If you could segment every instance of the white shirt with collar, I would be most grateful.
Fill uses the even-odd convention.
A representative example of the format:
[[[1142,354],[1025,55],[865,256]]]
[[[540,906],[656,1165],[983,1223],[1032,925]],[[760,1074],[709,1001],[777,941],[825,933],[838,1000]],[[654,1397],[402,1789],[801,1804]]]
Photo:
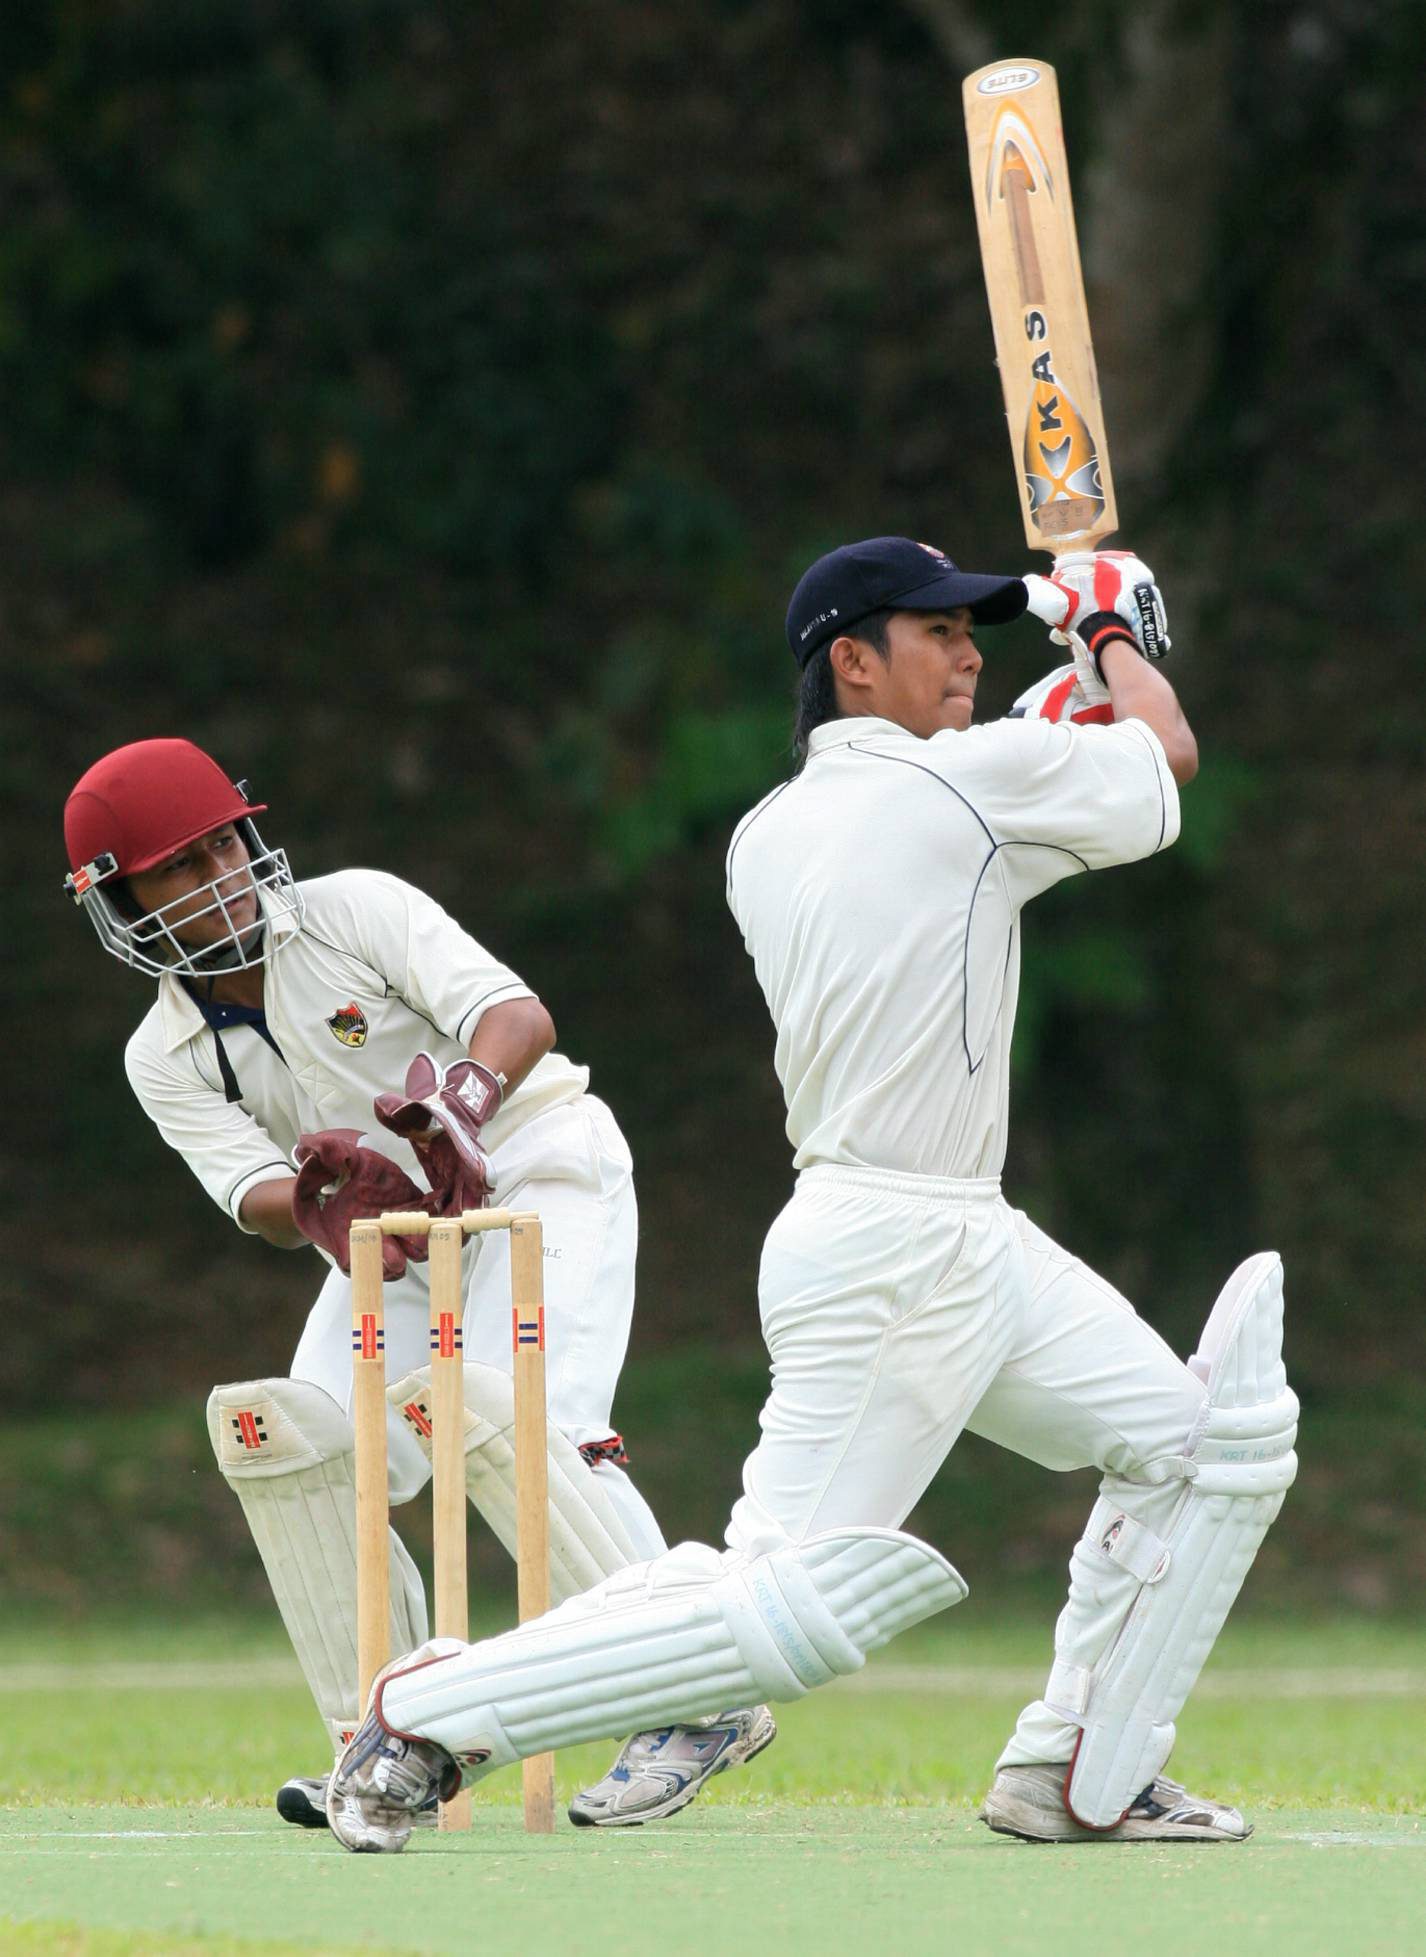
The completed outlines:
[[[463,1056],[481,1015],[494,1005],[535,995],[423,892],[386,873],[357,868],[303,883],[306,915],[300,930],[288,919],[276,925],[280,940],[264,972],[264,1013],[276,1051],[252,1025],[224,1027],[220,1039],[242,1099],[228,1101],[215,1037],[187,989],[172,975],[160,980],[158,998],[125,1049],[126,1073],[143,1108],[217,1203],[237,1220],[241,1202],[255,1184],[293,1174],[292,1151],[301,1133],[340,1127],[374,1132],[380,1146],[424,1187],[411,1149],[376,1125],[372,1103],[377,1092],[401,1089],[408,1065],[422,1047],[443,1065]],[[487,1125],[484,1137],[492,1155],[536,1115],[579,1096],[588,1087],[588,1071],[554,1052],[541,1060]]]
[[[749,949],[776,1028],[775,1066],[785,1094],[796,1168],[827,1162],[954,1179],[997,1176],[1005,1157],[1009,1061],[1019,977],[1021,909],[1029,899],[1076,872],[1136,861],[1172,844],[1180,828],[1177,790],[1158,737],[1140,720],[1084,728],[1016,718],[921,739],[886,719],[858,716],[815,729],[803,771],[763,799],[739,824],[728,852],[728,901]]]

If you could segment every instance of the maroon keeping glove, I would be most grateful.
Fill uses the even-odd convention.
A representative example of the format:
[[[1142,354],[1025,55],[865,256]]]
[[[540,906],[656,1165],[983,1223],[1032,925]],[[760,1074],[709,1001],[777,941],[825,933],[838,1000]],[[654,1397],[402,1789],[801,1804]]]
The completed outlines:
[[[469,1059],[455,1061],[442,1073],[431,1055],[421,1051],[409,1066],[402,1095],[384,1091],[373,1102],[379,1122],[411,1143],[416,1150],[431,1186],[436,1215],[448,1217],[487,1205],[496,1180],[488,1155],[480,1141],[481,1128],[500,1106],[504,1093],[499,1078],[482,1064]]]
[[[301,1135],[294,1153],[299,1169],[291,1203],[295,1223],[310,1240],[330,1252],[344,1273],[350,1274],[349,1231],[354,1220],[376,1217],[386,1210],[430,1210],[431,1201],[396,1164],[377,1151],[360,1145],[360,1132],[354,1129],[339,1129]],[[386,1281],[403,1275],[408,1260],[425,1262],[429,1251],[424,1237],[383,1237],[383,1277]]]

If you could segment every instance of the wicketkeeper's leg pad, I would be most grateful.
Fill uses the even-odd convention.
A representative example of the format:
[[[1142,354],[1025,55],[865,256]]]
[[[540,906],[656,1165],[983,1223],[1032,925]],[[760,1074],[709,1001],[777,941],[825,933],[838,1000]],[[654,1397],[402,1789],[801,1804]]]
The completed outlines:
[[[601,1470],[590,1466],[573,1442],[551,1423],[547,1443],[550,1523],[550,1591],[557,1604],[646,1556],[647,1550],[634,1542],[618,1505],[607,1494]],[[488,1365],[468,1362],[464,1367],[466,1471],[468,1497],[513,1558],[516,1551],[516,1495],[513,1382],[509,1374]],[[388,1387],[388,1397],[429,1459],[431,1448],[430,1371],[424,1366]]]
[[[304,1381],[276,1378],[216,1386],[207,1404],[209,1433],[220,1470],[240,1501],[287,1630],[336,1752],[340,1751],[357,1720],[355,1495],[352,1428],[344,1413],[320,1387]],[[396,1534],[390,1533],[391,1650],[404,1652],[427,1637],[426,1601],[419,1574]]]
[[[1049,1708],[1082,1730],[1066,1782],[1065,1801],[1074,1818],[1087,1827],[1110,1828],[1165,1764],[1174,1742],[1174,1721],[1196,1679],[1296,1471],[1297,1398],[1288,1386],[1282,1359],[1283,1272],[1276,1253],[1261,1253],[1238,1267],[1213,1308],[1190,1366],[1208,1387],[1203,1410],[1180,1460],[1153,1464],[1167,1478],[1151,1488],[1108,1476],[1072,1559],[1070,1597],[1056,1632],[1056,1659],[1044,1699]]]
[[[863,1665],[867,1654],[907,1627],[965,1597],[967,1586],[935,1550],[901,1532],[861,1528],[818,1535],[752,1558],[690,1542],[621,1574],[518,1629],[470,1647],[438,1639],[387,1675],[378,1689],[378,1711],[387,1725],[404,1735],[435,1740],[456,1756],[468,1780],[544,1750],[706,1717],[732,1706],[790,1700]]]

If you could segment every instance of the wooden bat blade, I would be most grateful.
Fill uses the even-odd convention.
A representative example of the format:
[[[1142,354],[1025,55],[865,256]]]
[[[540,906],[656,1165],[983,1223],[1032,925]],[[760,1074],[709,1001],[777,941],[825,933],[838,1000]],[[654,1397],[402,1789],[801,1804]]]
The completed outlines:
[[[966,77],[963,92],[972,185],[989,303],[1012,447],[1022,484],[1022,514],[1027,542],[1052,553],[1089,548],[1117,527],[1117,515],[1066,163],[1055,71],[1041,60],[995,62]]]

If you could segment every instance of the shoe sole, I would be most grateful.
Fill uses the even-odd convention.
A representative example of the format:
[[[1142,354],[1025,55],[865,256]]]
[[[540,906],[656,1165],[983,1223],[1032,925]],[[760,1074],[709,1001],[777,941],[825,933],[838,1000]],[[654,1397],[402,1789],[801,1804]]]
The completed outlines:
[[[281,1789],[275,1799],[276,1812],[285,1823],[312,1831],[331,1830],[325,1807],[314,1807],[309,1796]],[[428,1828],[438,1826],[438,1812],[434,1808],[417,1810],[413,1818],[413,1828]]]
[[[285,1823],[309,1830],[326,1830],[329,1826],[325,1808],[314,1806],[309,1796],[285,1787],[276,1794],[275,1805],[278,1815]]]
[[[584,1828],[636,1827],[671,1816],[690,1804],[710,1781],[731,1766],[748,1764],[772,1743],[777,1733],[776,1722],[769,1717],[769,1733],[746,1753],[735,1759],[725,1757],[702,1780],[682,1790],[662,1805],[635,1816],[593,1817],[578,1811],[572,1806],[567,1810],[569,1819],[574,1826]]]

